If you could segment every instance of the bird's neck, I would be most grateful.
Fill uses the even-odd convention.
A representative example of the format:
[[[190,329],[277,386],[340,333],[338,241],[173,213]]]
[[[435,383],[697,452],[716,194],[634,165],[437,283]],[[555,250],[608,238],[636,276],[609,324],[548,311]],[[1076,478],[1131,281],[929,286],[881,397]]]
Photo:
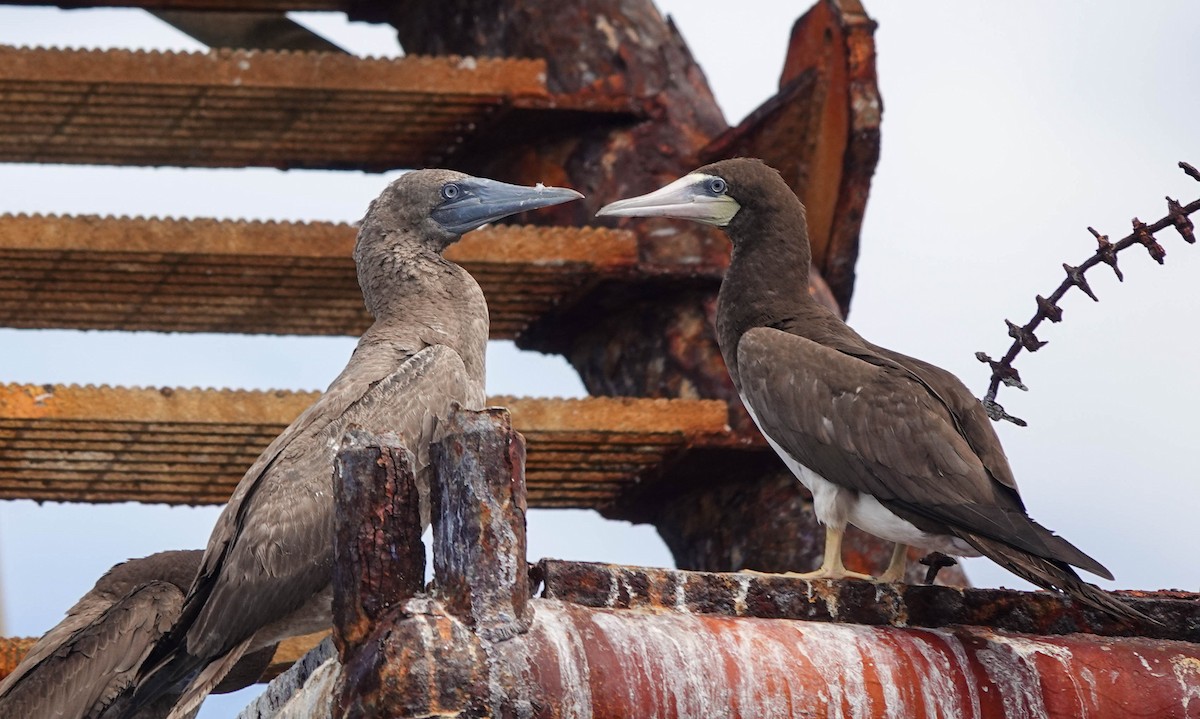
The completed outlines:
[[[737,343],[746,331],[758,327],[792,328],[817,305],[808,292],[811,257],[803,208],[797,201],[796,206],[764,213],[752,223],[733,222],[727,229],[733,243],[731,261],[719,293],[717,318],[718,340],[725,360],[737,383],[736,354]]]
[[[360,350],[387,348],[399,356],[412,354],[427,346],[439,344],[448,346],[461,356],[470,374],[482,378],[484,357],[488,332],[488,311],[482,291],[469,273],[434,250],[411,242],[367,243],[371,249],[356,256],[359,281],[367,308],[375,320],[360,341]]]

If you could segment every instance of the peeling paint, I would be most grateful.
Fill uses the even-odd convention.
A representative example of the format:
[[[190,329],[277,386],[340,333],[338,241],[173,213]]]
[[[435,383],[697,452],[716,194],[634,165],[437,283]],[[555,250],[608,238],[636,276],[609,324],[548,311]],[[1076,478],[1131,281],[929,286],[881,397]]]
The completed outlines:
[[[750,582],[750,578],[740,573],[735,575],[738,589],[734,599],[734,611],[736,615],[744,615],[746,612],[746,600],[749,592]]]
[[[1181,691],[1183,708],[1185,712],[1189,712],[1193,700],[1200,700],[1200,658],[1178,655],[1171,658],[1173,671],[1179,683]]]

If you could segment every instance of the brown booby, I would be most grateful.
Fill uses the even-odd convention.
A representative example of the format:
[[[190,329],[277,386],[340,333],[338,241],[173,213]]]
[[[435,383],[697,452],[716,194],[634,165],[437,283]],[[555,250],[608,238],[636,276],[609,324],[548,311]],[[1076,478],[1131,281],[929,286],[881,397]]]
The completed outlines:
[[[878,580],[899,581],[905,573],[908,545],[959,556],[985,555],[1015,574],[1042,587],[1061,590],[1091,606],[1125,617],[1141,615],[1080,578],[1071,566],[1111,579],[1111,573],[1095,560],[1029,518],[1001,445],[980,403],[954,375],[938,367],[869,343],[807,292],[811,254],[804,207],[776,170],[755,159],[737,158],[704,166],[656,191],[609,204],[597,213],[603,216],[659,216],[687,219],[722,227],[732,241],[731,261],[719,291],[716,323],[719,346],[736,389],[752,419],[788,467],[811,492],[816,517],[827,528],[823,565],[805,578],[869,577],[844,569],[840,543],[847,523],[896,544],[891,563]]]
[[[108,707],[116,707],[133,686],[138,666],[155,644],[177,620],[186,593],[201,562],[202,550],[164,552],[114,565],[67,613],[66,617],[36,642],[21,662],[0,684],[0,717],[22,717],[26,719],[78,719],[104,716]],[[256,682],[271,660],[276,647],[270,646],[244,657],[214,690],[219,693],[235,691]],[[162,719],[177,701],[178,693],[167,693],[137,713],[138,719]]]
[[[329,628],[331,620],[334,503],[331,484],[335,455],[344,432],[351,423],[373,432],[395,431],[415,458],[423,521],[428,524],[429,447],[436,423],[456,403],[473,410],[484,407],[484,360],[489,327],[488,309],[481,289],[465,269],[443,257],[443,251],[469,230],[519,212],[558,204],[583,197],[573,190],[551,187],[520,187],[446,170],[419,170],[402,175],[372,202],[360,226],[354,253],[360,287],[374,322],[360,340],[348,364],[323,395],[270,444],[244,476],[217,521],[198,574],[184,604],[182,619],[144,663],[132,705],[134,709],[177,684],[188,685],[171,719],[196,707],[240,656],[285,638]]]

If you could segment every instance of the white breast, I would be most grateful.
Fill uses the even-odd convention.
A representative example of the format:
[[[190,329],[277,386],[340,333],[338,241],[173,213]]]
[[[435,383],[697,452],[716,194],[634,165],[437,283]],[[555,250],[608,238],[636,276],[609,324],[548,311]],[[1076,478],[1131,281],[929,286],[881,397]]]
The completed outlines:
[[[958,556],[980,556],[979,552],[958,537],[926,533],[886,508],[874,496],[835,484],[799,462],[765,431],[754,409],[744,396],[740,396],[743,404],[768,443],[789,469],[813,495],[814,512],[821,524],[839,529],[849,523],[881,539]],[[827,430],[832,431],[832,421],[823,417]]]

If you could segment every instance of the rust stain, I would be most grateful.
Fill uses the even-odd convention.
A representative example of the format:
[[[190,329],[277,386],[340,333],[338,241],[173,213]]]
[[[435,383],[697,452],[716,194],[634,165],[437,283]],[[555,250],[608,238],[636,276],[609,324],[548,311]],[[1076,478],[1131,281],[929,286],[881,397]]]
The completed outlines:
[[[488,716],[722,718],[730,719],[801,716],[850,716],[1061,717],[1193,717],[1200,686],[1193,669],[1200,660],[1200,647],[1191,643],[1081,635],[1047,637],[975,627],[907,628],[696,614],[670,609],[655,611],[584,607],[551,599],[534,599],[530,632],[498,642],[482,641],[478,654],[452,631],[417,632],[409,627],[430,619],[406,619],[379,633],[387,691],[369,694],[370,712],[355,716],[423,716],[434,711],[474,711]],[[448,701],[435,701],[428,688],[443,686],[452,675],[459,681]],[[436,660],[449,655],[481,663],[473,673],[459,663],[450,671]],[[436,624],[454,630],[458,625],[446,616]],[[433,617],[444,616],[445,609],[432,603]]]
[[[632,609],[651,612],[676,611],[697,614],[934,628],[957,624],[1044,635],[1082,633],[1113,637],[1130,636],[1200,643],[1200,594],[1173,592],[1119,592],[1131,605],[1155,619],[1159,624],[1130,625],[1072,604],[1069,599],[1055,593],[848,581],[810,581],[767,575],[697,572],[544,560],[537,566],[545,597],[597,608]]]

